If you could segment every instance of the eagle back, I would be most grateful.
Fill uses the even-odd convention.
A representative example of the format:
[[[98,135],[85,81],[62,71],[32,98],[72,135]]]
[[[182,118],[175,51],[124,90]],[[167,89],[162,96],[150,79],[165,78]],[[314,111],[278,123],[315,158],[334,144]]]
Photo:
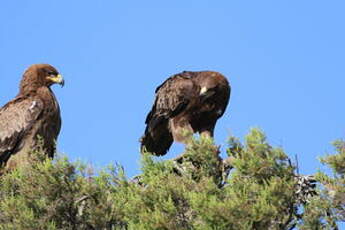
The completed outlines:
[[[195,74],[195,72],[187,71],[183,71],[183,72],[173,75],[168,78],[161,84],[155,89],[155,93],[156,93],[163,87],[167,84],[175,79],[191,79]]]
[[[150,126],[154,127],[163,120],[166,120],[177,115],[183,110],[184,110],[195,95],[194,95],[197,91],[196,86],[191,79],[193,78],[194,72],[189,72],[185,71],[181,73],[174,75],[170,77],[166,80],[159,86],[157,88],[155,92],[156,96],[154,104],[151,110],[146,119],[146,124],[150,124]]]

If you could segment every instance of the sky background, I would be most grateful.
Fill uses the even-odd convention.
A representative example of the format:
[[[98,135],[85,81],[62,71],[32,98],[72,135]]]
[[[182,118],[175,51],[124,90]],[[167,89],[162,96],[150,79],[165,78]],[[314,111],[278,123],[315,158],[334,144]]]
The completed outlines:
[[[0,105],[4,104],[16,95],[22,74],[29,65],[36,63],[49,63],[56,67],[64,76],[66,83],[64,88],[52,86],[61,107],[63,124],[58,143],[59,151],[66,154],[73,160],[80,159],[100,167],[116,161],[124,166],[129,177],[139,173],[139,139],[145,127],[144,120],[153,102],[155,88],[170,75],[183,71],[215,70],[224,74],[230,81],[232,88],[230,103],[226,112],[217,125],[215,133],[216,143],[225,147],[228,135],[234,135],[242,139],[251,127],[259,127],[264,130],[271,144],[283,147],[290,156],[298,155],[301,173],[312,173],[322,166],[316,158],[334,150],[331,145],[332,140],[345,137],[345,108],[342,102],[345,79],[345,29],[344,1],[291,0],[287,1],[178,0],[170,1],[115,1],[19,0],[15,1],[5,0],[0,2]],[[182,151],[182,145],[174,145],[166,158],[172,158]]]

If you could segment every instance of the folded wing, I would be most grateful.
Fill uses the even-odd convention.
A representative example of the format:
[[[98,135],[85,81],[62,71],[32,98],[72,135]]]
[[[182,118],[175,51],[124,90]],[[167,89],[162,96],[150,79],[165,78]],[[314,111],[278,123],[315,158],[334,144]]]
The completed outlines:
[[[191,79],[190,76],[182,73],[182,74],[175,75],[169,78],[161,85],[156,90],[156,96],[154,104],[145,121],[146,125],[145,133],[141,140],[141,148],[156,155],[165,155],[173,141],[173,136],[169,127],[169,119],[173,118],[182,113],[193,103],[197,90],[195,85]]]
[[[7,161],[12,154],[16,152],[23,146],[25,137],[28,134],[39,117],[43,109],[43,105],[42,101],[38,99],[26,98],[16,98],[8,103],[2,108],[0,110],[0,163],[1,165],[7,162]]]

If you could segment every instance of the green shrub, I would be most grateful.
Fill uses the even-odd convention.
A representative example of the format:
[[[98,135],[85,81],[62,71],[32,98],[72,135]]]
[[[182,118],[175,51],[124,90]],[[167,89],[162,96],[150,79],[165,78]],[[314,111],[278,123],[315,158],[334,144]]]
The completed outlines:
[[[117,165],[95,172],[92,167],[80,162],[71,163],[66,157],[58,156],[55,160],[45,159],[43,151],[37,151],[31,154],[30,163],[2,176],[0,180],[0,229],[134,229],[235,229],[330,229],[336,229],[336,222],[344,221],[345,143],[340,141],[335,143],[337,154],[325,157],[320,161],[332,167],[334,175],[330,176],[320,172],[315,175],[320,184],[317,189],[318,195],[301,200],[298,193],[298,176],[295,172],[295,168],[283,150],[269,145],[263,133],[257,129],[253,129],[246,137],[243,144],[233,137],[229,138],[229,145],[227,149],[228,158],[224,160],[219,157],[219,148],[213,144],[213,140],[206,137],[194,138],[187,147],[183,157],[176,160],[161,161],[148,154],[142,156],[142,173],[134,179],[128,179],[123,169]]]

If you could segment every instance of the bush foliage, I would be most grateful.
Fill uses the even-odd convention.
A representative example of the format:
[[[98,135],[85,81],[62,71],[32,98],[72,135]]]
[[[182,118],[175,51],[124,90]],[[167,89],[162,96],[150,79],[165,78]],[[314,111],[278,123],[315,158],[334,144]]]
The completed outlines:
[[[337,222],[344,221],[345,212],[345,143],[341,141],[335,142],[336,154],[322,158],[321,162],[329,166],[333,171],[333,176],[319,171],[314,177],[319,181],[316,189],[317,195],[307,197],[302,199],[297,191],[301,190],[295,168],[283,150],[270,145],[261,131],[254,128],[246,137],[244,143],[231,136],[227,150],[228,159],[224,160],[219,157],[219,151],[212,139],[201,137],[192,141],[187,147],[183,159],[160,161],[146,153],[142,157],[142,174],[133,179],[127,178],[122,167],[115,165],[96,172],[90,166],[80,162],[72,163],[65,157],[59,156],[53,160],[48,159],[42,160],[43,151],[37,151],[31,154],[30,163],[2,176],[0,180],[0,229],[134,229],[268,229],[337,229]]]

